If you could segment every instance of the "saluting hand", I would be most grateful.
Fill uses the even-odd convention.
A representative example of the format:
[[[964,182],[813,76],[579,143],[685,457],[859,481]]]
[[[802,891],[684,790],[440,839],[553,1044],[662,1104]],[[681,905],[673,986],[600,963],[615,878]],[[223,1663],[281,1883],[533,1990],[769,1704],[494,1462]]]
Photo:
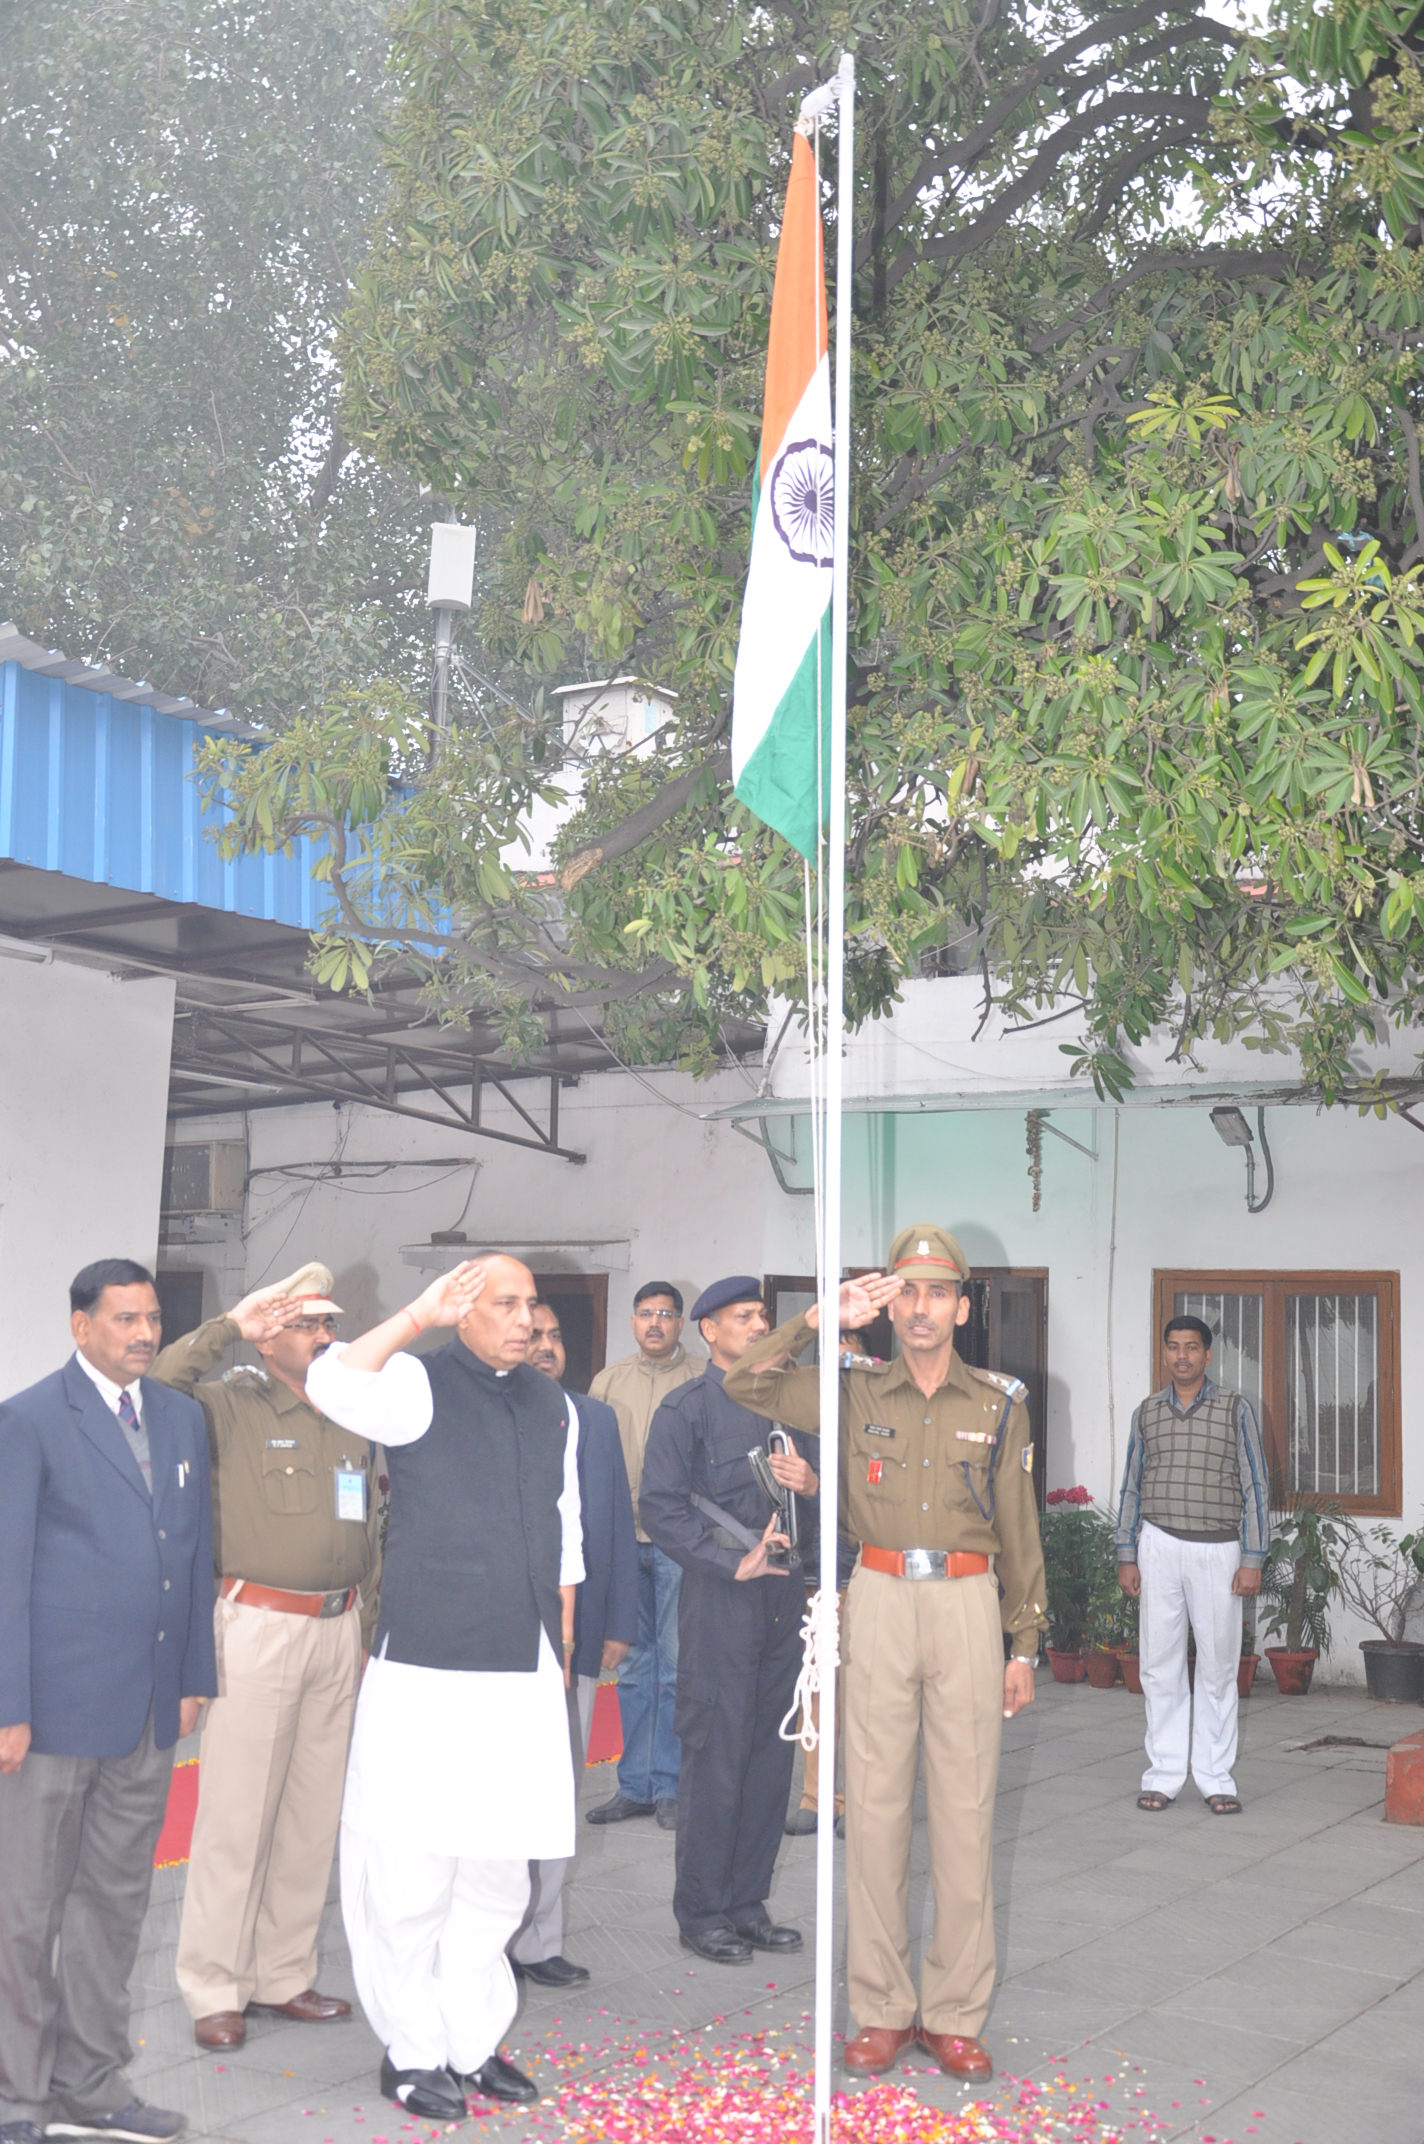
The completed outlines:
[[[307,1314],[300,1301],[288,1295],[284,1286],[267,1287],[252,1291],[228,1313],[245,1340],[254,1343],[270,1343],[285,1328],[294,1324]]]
[[[409,1307],[410,1313],[422,1329],[432,1326],[451,1327],[458,1325],[467,1314],[486,1286],[487,1274],[484,1262],[464,1260],[435,1281]]]
[[[904,1284],[895,1275],[866,1274],[840,1283],[838,1302],[838,1320],[841,1330],[855,1330],[873,1323],[887,1304],[901,1293]],[[813,1331],[819,1328],[819,1304],[815,1304],[806,1312],[806,1322]]]

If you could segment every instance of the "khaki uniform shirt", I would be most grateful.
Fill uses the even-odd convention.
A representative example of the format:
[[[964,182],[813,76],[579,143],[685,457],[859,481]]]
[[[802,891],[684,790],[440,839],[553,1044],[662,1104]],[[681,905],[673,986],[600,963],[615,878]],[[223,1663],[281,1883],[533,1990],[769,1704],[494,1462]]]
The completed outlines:
[[[611,1405],[616,1413],[635,1515],[639,1510],[644,1455],[653,1415],[669,1392],[701,1374],[706,1365],[701,1360],[690,1358],[680,1342],[673,1355],[660,1364],[650,1363],[640,1350],[600,1371],[590,1385],[590,1396]],[[636,1536],[641,1543],[650,1539],[639,1523]]]
[[[218,1317],[161,1351],[150,1374],[199,1400],[207,1419],[212,1461],[215,1573],[287,1590],[317,1593],[359,1586],[363,1645],[368,1648],[375,1624],[379,1573],[378,1472],[370,1444],[323,1416],[284,1383],[257,1370],[239,1367],[219,1382],[198,1383],[242,1337],[231,1319]],[[337,1469],[357,1471],[365,1477],[365,1523],[337,1517]]]
[[[891,1550],[925,1549],[983,1553],[996,1558],[1003,1628],[1033,1650],[1032,1634],[1046,1628],[1044,1568],[1034,1493],[1029,1418],[1017,1380],[967,1366],[955,1354],[945,1381],[929,1400],[914,1383],[903,1360],[841,1371],[840,1529],[860,1541]],[[763,1415],[808,1431],[819,1427],[819,1371],[814,1367],[763,1368],[766,1360],[788,1352],[794,1358],[815,1335],[800,1315],[755,1344],[725,1379],[726,1394]]]

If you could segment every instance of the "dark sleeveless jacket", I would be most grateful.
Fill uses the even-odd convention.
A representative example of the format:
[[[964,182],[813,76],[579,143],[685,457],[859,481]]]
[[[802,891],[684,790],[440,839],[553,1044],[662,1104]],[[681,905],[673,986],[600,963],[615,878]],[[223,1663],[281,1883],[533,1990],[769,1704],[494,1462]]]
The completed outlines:
[[[434,1398],[433,1420],[424,1437],[386,1452],[391,1498],[375,1651],[394,1661],[444,1670],[530,1672],[538,1665],[540,1625],[548,1634],[556,1660],[562,1661],[559,1580],[563,1538],[558,1499],[563,1489],[567,1412],[560,1386],[525,1363],[502,1376],[457,1340],[424,1359]]]

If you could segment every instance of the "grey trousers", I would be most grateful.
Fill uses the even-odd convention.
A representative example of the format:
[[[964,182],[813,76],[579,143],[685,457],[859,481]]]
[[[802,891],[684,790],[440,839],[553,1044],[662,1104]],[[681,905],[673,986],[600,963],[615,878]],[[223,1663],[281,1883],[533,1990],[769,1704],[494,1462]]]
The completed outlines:
[[[0,1776],[0,2124],[65,2117],[74,2121],[120,2111],[137,2097],[122,2071],[133,2054],[129,2041],[129,1985],[150,1894],[154,1853],[165,1815],[174,1751],[154,1748],[151,1717],[135,1750],[123,1758],[92,1759],[29,1753],[17,1773]]]
[[[525,1964],[537,1964],[561,1954],[564,1934],[563,1889],[571,1859],[530,1859],[530,1901],[522,1924],[508,1947],[509,1957]],[[573,1678],[568,1700],[576,1802],[582,1780],[598,1677],[581,1675]]]

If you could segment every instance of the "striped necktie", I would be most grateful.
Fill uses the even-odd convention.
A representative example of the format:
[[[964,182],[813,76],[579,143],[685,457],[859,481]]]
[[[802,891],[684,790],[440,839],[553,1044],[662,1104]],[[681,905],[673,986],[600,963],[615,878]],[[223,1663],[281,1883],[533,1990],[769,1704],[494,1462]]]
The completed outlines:
[[[146,1489],[152,1497],[152,1475],[151,1458],[147,1433],[137,1414],[129,1388],[121,1389],[117,1412],[119,1419],[125,1430],[134,1456],[142,1472]]]

